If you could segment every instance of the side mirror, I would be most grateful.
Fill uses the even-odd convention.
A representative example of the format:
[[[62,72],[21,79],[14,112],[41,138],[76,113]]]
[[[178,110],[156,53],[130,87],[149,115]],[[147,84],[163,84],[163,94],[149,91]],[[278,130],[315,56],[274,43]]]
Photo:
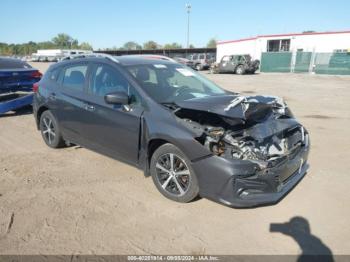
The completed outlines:
[[[120,105],[126,105],[129,103],[129,99],[128,94],[122,91],[118,91],[120,92],[115,92],[107,94],[104,97],[104,99],[107,104]]]

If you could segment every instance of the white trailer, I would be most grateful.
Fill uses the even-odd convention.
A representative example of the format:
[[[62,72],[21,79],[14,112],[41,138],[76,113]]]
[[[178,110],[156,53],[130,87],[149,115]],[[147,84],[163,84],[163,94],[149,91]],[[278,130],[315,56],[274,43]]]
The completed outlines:
[[[89,50],[69,49],[41,49],[43,50],[38,50],[37,53],[33,53],[32,56],[32,60],[37,61],[57,61],[65,57],[72,55],[81,54],[91,53],[93,52]]]

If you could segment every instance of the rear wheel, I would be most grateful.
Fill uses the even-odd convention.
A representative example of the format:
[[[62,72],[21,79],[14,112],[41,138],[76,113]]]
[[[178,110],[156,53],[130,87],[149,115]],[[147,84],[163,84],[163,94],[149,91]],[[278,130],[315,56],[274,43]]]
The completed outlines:
[[[43,112],[40,118],[40,128],[42,136],[45,142],[48,146],[52,148],[57,148],[62,147],[66,144],[65,143],[62,137],[61,133],[57,120],[49,110]]]
[[[186,203],[191,201],[198,196],[199,190],[197,179],[187,157],[175,146],[171,144],[164,144],[157,149],[152,156],[150,169],[153,181],[159,191],[166,197],[174,201]]]
[[[239,65],[236,69],[236,74],[241,75],[243,75],[245,72],[244,67],[241,65]]]

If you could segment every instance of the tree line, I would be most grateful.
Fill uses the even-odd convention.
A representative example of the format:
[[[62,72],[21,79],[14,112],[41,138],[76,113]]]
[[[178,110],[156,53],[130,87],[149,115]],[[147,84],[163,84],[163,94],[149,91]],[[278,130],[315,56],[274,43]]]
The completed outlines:
[[[129,41],[120,47],[115,47],[103,49],[99,49],[99,51],[103,51],[104,50],[108,51],[113,50],[144,50],[165,49],[178,49],[185,48],[180,44],[175,42],[166,44],[165,45],[161,45],[156,42],[152,40],[146,42],[142,45],[134,41]],[[206,46],[208,48],[215,48],[216,46],[216,39],[212,38],[208,41],[208,42]],[[194,48],[196,47],[192,44],[188,47],[190,48]]]
[[[23,56],[30,55],[40,49],[72,49],[93,50],[92,46],[86,42],[79,43],[78,40],[64,33],[60,33],[49,41],[39,42],[35,42],[31,41],[27,43],[19,44],[14,44],[0,43],[0,55],[10,56],[14,55]],[[146,42],[141,45],[138,43],[133,41],[129,41],[120,47],[115,47],[103,49],[101,50],[137,50],[172,49],[180,49],[184,47],[180,44],[175,42],[161,45],[154,41],[151,40]],[[208,41],[207,46],[209,48],[216,47],[216,40],[213,38]],[[192,44],[189,48],[195,48]]]
[[[73,38],[67,34],[61,33],[54,37],[51,41],[37,42],[29,41],[31,42],[20,44],[14,44],[0,43],[0,55],[8,55],[6,56],[17,55],[22,56],[26,55],[30,55],[37,52],[37,50],[42,49],[75,49],[92,50],[92,46],[86,42],[79,43],[78,40]]]

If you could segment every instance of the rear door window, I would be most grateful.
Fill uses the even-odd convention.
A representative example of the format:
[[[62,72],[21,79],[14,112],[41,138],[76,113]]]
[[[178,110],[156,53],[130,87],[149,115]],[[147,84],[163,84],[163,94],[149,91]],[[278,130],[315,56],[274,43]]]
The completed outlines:
[[[83,91],[86,78],[87,74],[88,65],[86,64],[77,64],[75,65],[66,67],[64,71],[62,83],[63,86],[76,91]]]
[[[222,59],[223,62],[227,62],[231,60],[231,57],[229,56],[224,56]]]

